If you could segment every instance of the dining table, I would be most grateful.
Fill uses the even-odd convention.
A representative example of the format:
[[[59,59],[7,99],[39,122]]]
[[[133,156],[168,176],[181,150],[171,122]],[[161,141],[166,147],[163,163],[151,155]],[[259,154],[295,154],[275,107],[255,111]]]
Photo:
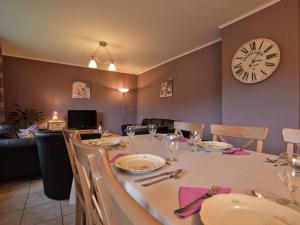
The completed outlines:
[[[146,173],[132,173],[118,169],[111,162],[115,176],[130,195],[164,225],[203,225],[198,212],[186,218],[179,217],[172,212],[179,207],[179,187],[198,187],[209,188],[215,185],[232,189],[230,193],[239,193],[247,195],[251,195],[252,190],[267,196],[277,198],[289,198],[289,191],[281,181],[278,176],[276,171],[277,167],[272,163],[266,160],[266,158],[277,158],[277,156],[253,151],[249,151],[250,155],[237,155],[223,154],[222,151],[193,151],[193,147],[186,142],[179,142],[179,147],[175,154],[177,161],[168,163],[160,169]],[[166,159],[169,155],[169,151],[166,147],[165,142],[163,138],[157,138],[153,139],[150,135],[138,135],[133,137],[133,142],[129,143],[128,137],[113,137],[127,143],[126,148],[108,150],[110,159],[122,154],[154,154]],[[152,175],[159,174],[163,172],[176,170],[183,169],[183,175],[178,179],[170,179],[145,187],[134,180]],[[300,190],[296,194],[296,200],[300,201]]]

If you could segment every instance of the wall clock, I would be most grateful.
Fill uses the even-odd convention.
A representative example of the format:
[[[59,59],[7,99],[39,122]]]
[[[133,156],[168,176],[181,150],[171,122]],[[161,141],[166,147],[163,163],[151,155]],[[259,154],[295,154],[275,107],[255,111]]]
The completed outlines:
[[[232,59],[232,63],[231,67],[233,75],[240,82],[248,84],[252,84],[260,82],[271,76],[274,72],[278,66],[280,61],[280,52],[279,48],[275,42],[269,39],[263,38],[257,38],[259,39],[254,39],[246,43],[239,48]]]

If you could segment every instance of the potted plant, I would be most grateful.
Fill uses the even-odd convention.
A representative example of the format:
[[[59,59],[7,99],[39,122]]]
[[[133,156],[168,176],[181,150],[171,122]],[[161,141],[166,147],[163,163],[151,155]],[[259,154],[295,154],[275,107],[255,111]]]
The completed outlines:
[[[14,102],[15,110],[10,112],[9,113],[9,120],[11,121],[13,126],[17,129],[27,128],[35,124],[36,124],[40,123],[44,121],[44,113],[40,111],[34,109],[30,110],[31,109],[21,107],[19,104],[15,103]]]

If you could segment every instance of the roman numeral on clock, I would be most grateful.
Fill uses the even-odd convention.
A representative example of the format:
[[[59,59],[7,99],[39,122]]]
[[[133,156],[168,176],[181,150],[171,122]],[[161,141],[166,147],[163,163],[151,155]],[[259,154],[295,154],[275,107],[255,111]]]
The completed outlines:
[[[235,64],[234,69],[242,68],[242,64],[240,63],[236,65]]]
[[[256,81],[257,79],[256,75],[253,71],[252,73],[252,81]]]
[[[264,41],[262,41],[258,49],[259,50],[262,48]]]
[[[249,73],[248,72],[244,72],[244,73],[242,77],[243,80],[248,80]]]
[[[276,65],[274,63],[266,62],[265,65],[271,67]]]
[[[238,76],[242,76],[240,75],[244,72],[243,68],[239,68],[236,72],[235,70],[235,74]]]
[[[266,77],[268,75],[265,71],[261,70],[259,71],[264,74]]]
[[[252,51],[256,49],[256,43],[257,42],[253,41],[249,43],[250,47],[250,48]]]
[[[264,52],[265,53],[266,53],[271,49],[273,48],[273,45],[271,45],[265,49]]]
[[[271,59],[277,57],[277,53],[272,53],[274,54],[267,55],[266,58],[267,59]]]
[[[244,47],[240,50],[244,53],[247,54],[249,51]]]

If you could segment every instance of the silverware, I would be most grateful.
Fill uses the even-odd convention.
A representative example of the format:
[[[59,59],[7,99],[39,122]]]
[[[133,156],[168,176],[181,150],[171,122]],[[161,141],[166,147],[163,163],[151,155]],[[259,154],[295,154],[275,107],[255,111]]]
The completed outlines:
[[[176,172],[174,171],[167,171],[169,172],[165,172],[155,175],[146,177],[135,180],[135,183],[140,183],[144,181],[148,180],[162,176],[166,176],[171,174],[172,172]]]
[[[179,216],[180,216],[180,214],[187,211],[191,208],[197,203],[201,200],[203,200],[211,197],[217,194],[220,189],[220,187],[216,185],[213,185],[206,194],[196,199],[187,205],[181,208],[175,210],[174,213]]]
[[[272,159],[267,157],[266,160],[268,162],[273,163],[277,163],[278,161],[278,159]]]
[[[254,197],[263,198],[263,195],[258,192],[254,191],[256,190],[251,190],[251,193]]]
[[[182,175],[183,171],[182,169],[177,169],[179,170],[174,171],[169,174],[169,176],[153,181],[145,184],[142,184],[143,187],[145,187],[161,182],[172,178],[177,179]]]

